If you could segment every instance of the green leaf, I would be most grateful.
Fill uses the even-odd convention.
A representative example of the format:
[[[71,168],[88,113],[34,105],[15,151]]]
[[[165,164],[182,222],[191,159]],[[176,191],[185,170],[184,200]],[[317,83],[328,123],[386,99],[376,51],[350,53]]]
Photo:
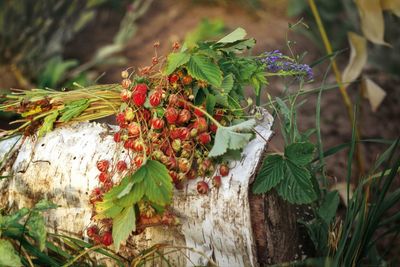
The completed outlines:
[[[59,120],[61,122],[67,122],[73,118],[77,117],[78,116],[90,106],[89,100],[87,99],[83,99],[79,100],[73,101],[67,104],[66,105],[64,109],[61,112],[62,115]]]
[[[246,35],[247,34],[245,30],[244,29],[239,27],[229,34],[218,41],[216,42],[219,43],[232,43],[243,39]]]
[[[116,200],[116,204],[123,207],[127,207],[131,206],[136,203],[140,201],[143,197],[146,189],[144,185],[144,182],[141,182],[134,185],[132,190],[130,191],[128,195],[126,195],[120,199]]]
[[[324,200],[318,210],[318,214],[321,219],[327,224],[329,225],[334,217],[335,217],[336,213],[340,200],[339,195],[337,191],[332,191],[327,193],[324,199]]]
[[[312,184],[311,179],[311,175],[309,171],[303,167],[298,166],[289,160],[286,160],[285,174],[285,178],[276,188],[279,195],[284,199],[291,203],[296,204],[305,204],[313,202],[317,197]]]
[[[10,242],[8,240],[0,239],[0,266],[9,266],[11,267],[22,266],[21,260],[20,259],[14,248]]]
[[[281,182],[285,178],[284,174],[285,162],[282,156],[278,155],[269,155],[265,159],[261,168],[256,178],[255,182],[253,186],[253,193],[258,194],[266,193]]]
[[[214,114],[214,108],[216,104],[216,97],[212,94],[208,94],[206,97],[206,109],[207,113],[212,114],[210,115]]]
[[[39,211],[43,211],[51,209],[56,209],[58,206],[52,202],[48,200],[44,199],[41,200],[35,204],[34,209],[34,210]]]
[[[252,132],[252,129],[256,123],[254,119],[249,120],[236,125],[228,127],[221,127],[223,126],[218,127],[217,132],[215,138],[214,144],[208,156],[211,157],[215,157],[220,156],[227,152],[228,149],[235,150],[245,147],[253,136]]]
[[[147,172],[145,179],[143,180],[145,189],[145,194],[150,201],[160,205],[167,205],[171,203],[173,186],[171,177],[169,175],[167,168],[161,163],[157,161],[152,160],[148,160],[145,165],[142,166],[142,168],[146,168]]]
[[[44,120],[43,125],[39,128],[38,132],[38,136],[40,137],[51,131],[53,128],[54,123],[56,120],[59,114],[59,112],[58,111],[54,111],[45,117]]]
[[[217,64],[211,61],[208,57],[204,55],[195,54],[191,56],[189,61],[187,65],[187,69],[189,74],[196,79],[199,80],[205,81],[212,85],[216,87],[220,87],[222,82],[222,73]]]
[[[188,62],[190,58],[190,55],[186,53],[182,52],[179,52],[175,53],[170,53],[167,59],[167,63],[165,71],[165,75],[169,75],[174,72],[177,68]]]
[[[29,217],[29,219],[26,224],[27,227],[29,231],[29,235],[33,238],[34,238],[37,243],[40,250],[40,251],[44,251],[45,245],[47,235],[44,218],[43,217],[39,212],[35,211],[33,211]]]
[[[135,211],[133,206],[124,209],[118,216],[113,219],[113,222],[112,235],[116,251],[118,251],[120,246],[121,242],[126,240],[130,234],[131,232],[136,230],[136,216]]]
[[[230,52],[236,53],[240,53],[247,49],[253,48],[256,42],[255,39],[251,38],[251,39],[240,40],[233,43],[226,44],[217,48],[218,50],[229,53]]]
[[[230,73],[223,78],[222,83],[220,88],[222,89],[222,93],[229,94],[232,89],[234,84],[234,80],[233,75],[234,74]]]
[[[304,166],[311,162],[313,158],[315,147],[312,143],[308,142],[302,142],[300,143],[295,143],[288,145],[285,149],[285,157],[297,165],[302,166]]]

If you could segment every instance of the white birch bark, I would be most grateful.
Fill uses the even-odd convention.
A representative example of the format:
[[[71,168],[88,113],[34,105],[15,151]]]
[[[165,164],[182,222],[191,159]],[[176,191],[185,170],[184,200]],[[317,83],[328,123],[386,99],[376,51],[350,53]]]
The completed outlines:
[[[96,162],[101,159],[118,159],[124,151],[112,140],[112,128],[104,124],[92,123],[80,123],[56,129],[44,137],[37,140],[29,138],[23,144],[15,138],[0,142],[0,161],[2,158],[2,173],[13,176],[0,182],[0,202],[1,206],[29,207],[42,198],[46,198],[61,206],[47,214],[48,225],[55,231],[66,230],[70,232],[82,232],[90,224],[91,208],[88,201],[91,190],[98,186]],[[273,119],[266,113],[264,122],[255,128],[262,136],[257,135],[244,150],[240,161],[232,162],[229,176],[222,179],[222,184],[219,190],[214,189],[207,195],[199,195],[196,191],[196,180],[190,182],[183,191],[175,191],[172,207],[179,217],[181,224],[175,227],[159,227],[147,228],[142,234],[129,238],[128,246],[121,248],[121,253],[128,256],[157,243],[169,243],[176,246],[188,247],[201,252],[202,255],[186,249],[186,256],[181,253],[169,254],[168,258],[173,266],[207,265],[207,257],[212,258],[220,266],[258,266],[257,261],[254,236],[252,232],[248,194],[249,184],[254,177],[256,169],[260,161],[268,140],[272,134],[271,128]],[[15,142],[14,155],[6,154]]]

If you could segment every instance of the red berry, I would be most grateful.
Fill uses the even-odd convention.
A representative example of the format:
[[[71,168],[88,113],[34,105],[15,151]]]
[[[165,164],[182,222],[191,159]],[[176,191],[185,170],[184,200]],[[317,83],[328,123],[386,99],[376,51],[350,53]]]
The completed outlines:
[[[219,109],[215,111],[215,113],[213,117],[218,121],[220,121],[222,118],[224,114],[224,111],[221,109]]]
[[[198,108],[194,108],[194,114],[199,117],[203,117],[204,115],[204,114],[200,109],[204,110],[204,107],[200,107]]]
[[[221,185],[221,176],[217,175],[218,176],[214,176],[212,182],[214,187],[219,188]]]
[[[211,135],[210,137],[209,133],[205,132],[203,133],[202,133],[198,135],[198,139],[199,143],[204,144],[202,145],[208,144],[211,140]]]
[[[130,139],[129,139],[125,141],[124,144],[124,148],[129,149],[133,149],[134,147],[134,140]]]
[[[137,140],[136,140],[134,141],[133,142],[133,150],[137,152],[139,152],[143,151],[143,143],[141,141]]]
[[[139,94],[147,94],[147,92],[148,88],[146,84],[142,83],[140,84],[138,84],[134,87],[133,92]]]
[[[114,134],[114,141],[118,143],[119,142],[121,141],[121,134],[122,133],[118,132]]]
[[[109,167],[109,161],[105,160],[102,160],[98,161],[96,165],[99,171],[102,172],[107,172],[107,171]]]
[[[119,160],[116,166],[118,172],[122,172],[126,170],[127,169],[127,165],[125,161],[121,160],[120,162]]]
[[[220,171],[221,176],[223,176],[223,177],[228,175],[229,173],[229,167],[225,164],[221,164],[219,168],[219,173]]]
[[[197,183],[197,190],[199,194],[207,194],[209,189],[209,188],[208,184],[204,181],[201,181]]]
[[[184,85],[188,85],[191,84],[192,80],[193,80],[191,76],[187,75],[188,76],[184,76],[182,80],[182,81]]]
[[[170,132],[170,137],[172,140],[179,139],[181,135],[181,132],[179,128],[175,128],[176,129],[172,129]]]
[[[176,74],[173,74],[169,76],[169,83],[171,83],[172,84],[177,82],[179,78],[180,77]]]
[[[93,225],[87,228],[87,233],[88,237],[92,238],[98,234],[99,230],[99,228],[95,225]]]
[[[212,132],[215,134],[217,132],[218,126],[216,124],[212,123],[210,126],[211,133]]]
[[[177,121],[179,114],[178,110],[172,107],[168,107],[170,108],[167,108],[164,115],[166,119],[169,124],[173,124]]]
[[[187,179],[195,179],[196,177],[196,171],[193,169],[191,169],[186,175]]]
[[[146,99],[146,94],[139,93],[135,93],[132,95],[132,99],[135,105],[140,106],[141,106],[145,103]]]
[[[121,85],[124,89],[128,89],[129,88],[131,84],[131,80],[127,79],[123,79],[121,83]]]
[[[172,179],[172,180],[174,183],[178,183],[179,182],[178,177],[178,176],[177,172],[173,171],[169,171],[169,174]]]
[[[138,168],[142,166],[143,162],[143,157],[140,155],[136,155],[134,158],[134,163]]]
[[[122,101],[127,102],[130,100],[131,96],[131,92],[127,90],[122,90],[120,96]]]
[[[138,123],[134,122],[130,124],[129,124],[127,128],[128,131],[131,136],[136,137],[140,135],[140,125]]]
[[[198,133],[202,133],[207,131],[208,129],[208,125],[206,119],[202,117],[197,117],[195,123],[194,121],[193,127],[198,130]]]
[[[178,128],[179,130],[179,136],[178,138],[182,140],[185,140],[189,139],[190,135],[190,133],[189,129],[185,127]]]
[[[151,106],[155,107],[159,105],[161,101],[162,93],[158,91],[156,92],[154,92],[151,96],[150,94],[150,99],[149,101]]]
[[[102,241],[101,241],[103,245],[108,246],[110,246],[113,242],[112,233],[109,231],[108,231],[104,233],[102,237]]]
[[[178,119],[178,123],[182,124],[186,123],[190,120],[191,116],[191,115],[190,111],[186,109],[182,109],[179,114]]]
[[[152,128],[158,130],[163,128],[164,126],[164,120],[159,118],[154,118],[151,120],[151,124]]]
[[[185,173],[189,171],[191,166],[191,165],[188,159],[184,158],[179,158],[178,161],[178,167],[181,172]]]
[[[180,103],[179,98],[179,96],[175,94],[172,94],[170,95],[168,101],[169,99],[169,104],[174,105],[178,105],[179,101]]]
[[[99,181],[103,183],[107,181],[108,179],[108,174],[105,172],[101,172],[99,176]]]
[[[120,113],[116,115],[116,121],[119,125],[124,124],[126,123],[125,119],[125,115],[124,113]]]

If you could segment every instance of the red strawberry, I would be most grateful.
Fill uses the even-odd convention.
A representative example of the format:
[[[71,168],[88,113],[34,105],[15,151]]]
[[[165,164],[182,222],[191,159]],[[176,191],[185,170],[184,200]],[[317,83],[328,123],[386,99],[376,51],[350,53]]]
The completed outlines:
[[[185,109],[182,109],[179,114],[177,122],[181,124],[187,123],[190,119],[191,118],[191,114],[189,110]]]
[[[143,157],[140,155],[136,155],[133,160],[135,165],[138,167],[138,168],[142,166],[143,162]]]
[[[205,132],[203,133],[202,133],[198,135],[198,139],[199,143],[204,144],[202,145],[208,144],[211,140],[211,135],[210,137],[209,133]]]
[[[189,139],[190,135],[190,133],[189,129],[185,127],[178,128],[179,130],[179,136],[178,138],[182,140],[185,140]]]
[[[99,228],[95,225],[91,225],[93,226],[88,227],[87,232],[88,237],[92,238],[93,237],[97,235],[99,231]]]
[[[108,231],[104,233],[102,237],[101,243],[106,246],[110,246],[113,242],[112,233],[109,231]]]
[[[191,166],[191,165],[188,159],[184,158],[179,158],[178,161],[178,167],[181,172],[185,173],[189,171]]]
[[[198,133],[202,133],[207,131],[208,129],[208,125],[206,119],[202,117],[197,117],[195,123],[194,121],[193,127],[198,130]]]
[[[131,80],[127,79],[123,79],[121,83],[121,85],[124,89],[128,89],[129,88],[131,84]]]
[[[179,78],[180,77],[176,74],[173,74],[169,76],[169,83],[171,83],[172,84],[177,82]]]
[[[143,143],[141,141],[137,140],[136,140],[134,141],[133,142],[133,150],[137,152],[139,152],[143,151]]]
[[[182,81],[184,85],[188,85],[192,83],[192,79],[193,80],[191,76],[187,75],[188,76],[184,76],[182,80]]]
[[[191,169],[186,175],[187,179],[195,179],[196,177],[196,171],[193,169]]]
[[[140,106],[141,106],[145,103],[146,99],[146,94],[139,93],[135,93],[132,95],[132,99],[135,105]]]
[[[129,149],[133,149],[134,147],[134,141],[131,139],[129,139],[125,141],[124,144],[124,148]]]
[[[110,164],[108,160],[102,160],[98,161],[96,165],[99,171],[102,172],[107,172],[108,168],[109,168]]]
[[[163,128],[164,126],[164,120],[159,118],[153,118],[151,121],[151,125],[153,129],[157,129],[158,130]]]
[[[149,101],[151,106],[155,107],[159,105],[161,101],[162,93],[158,91],[156,92],[155,92],[151,95],[150,96],[150,101]]]
[[[169,99],[169,104],[174,105],[178,105],[178,102],[180,102],[179,100],[179,96],[175,94],[172,94],[170,95],[168,101]]]
[[[124,113],[120,113],[116,115],[116,120],[119,125],[124,124],[126,123],[125,119],[125,115]]]
[[[207,194],[209,189],[209,188],[208,184],[204,181],[201,181],[197,183],[197,190],[199,194]]]
[[[229,173],[229,167],[225,164],[221,164],[219,168],[219,173],[220,171],[221,176],[223,176],[223,177],[228,175]]]
[[[108,179],[108,174],[105,172],[101,172],[99,176],[99,181],[103,183],[107,181]]]
[[[131,92],[127,90],[122,90],[120,96],[122,101],[127,102],[130,100],[131,96]]]
[[[175,128],[171,130],[170,131],[170,137],[172,140],[179,139],[181,135],[181,131],[180,128]]]
[[[214,187],[219,188],[220,188],[221,184],[221,176],[217,175],[218,176],[214,176],[212,182]]]
[[[127,165],[125,161],[121,160],[120,162],[119,160],[116,166],[118,172],[122,172],[126,170],[127,169]]]
[[[212,123],[210,126],[211,133],[212,132],[215,134],[217,132],[218,126],[216,124]]]
[[[173,171],[169,171],[169,174],[172,179],[173,182],[175,183],[179,182],[178,177],[178,176],[177,172]]]
[[[168,107],[170,108],[167,108],[164,115],[166,119],[169,124],[173,124],[177,121],[179,114],[178,110],[172,107]]]
[[[194,108],[194,114],[199,117],[203,117],[204,115],[205,114],[201,111],[206,109],[203,107],[197,107],[199,108]]]
[[[222,118],[224,114],[224,111],[221,109],[219,109],[215,111],[215,113],[213,117],[218,121],[220,121]]]
[[[129,124],[127,128],[130,135],[134,137],[136,137],[140,135],[140,125],[138,123],[134,122],[130,124]]]
[[[147,94],[148,86],[146,84],[142,83],[139,84],[138,84],[134,87],[133,91],[134,93],[143,94]]]
[[[114,141],[118,143],[119,142],[121,141],[121,134],[122,133],[118,132],[114,134]]]

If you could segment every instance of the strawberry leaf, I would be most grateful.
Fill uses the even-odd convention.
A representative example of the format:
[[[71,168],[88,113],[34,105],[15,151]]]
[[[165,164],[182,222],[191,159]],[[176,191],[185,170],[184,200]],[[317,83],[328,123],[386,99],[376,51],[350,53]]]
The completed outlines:
[[[218,41],[216,42],[219,43],[232,43],[241,40],[247,35],[246,31],[242,28],[239,27],[229,34],[224,37]]]
[[[179,53],[172,53],[168,56],[167,61],[167,65],[165,71],[165,75],[169,75],[182,65],[187,63],[189,61],[190,57],[190,55],[186,53],[182,52],[177,52]]]
[[[255,182],[253,186],[253,193],[258,194],[266,193],[281,182],[285,178],[284,174],[285,162],[283,157],[279,155],[270,155],[265,158],[262,166],[260,171],[257,176]]]
[[[188,73],[195,79],[204,81],[216,87],[220,87],[222,82],[222,72],[217,64],[214,63],[211,59],[204,55],[199,54],[195,54],[191,56],[187,66]]]
[[[22,264],[20,258],[12,245],[9,241],[4,239],[0,239],[0,266],[22,266]]]
[[[40,137],[44,135],[48,132],[49,132],[53,129],[54,123],[56,120],[59,114],[59,112],[58,111],[54,111],[45,117],[44,120],[43,124],[40,128],[38,132],[38,136]]]
[[[113,219],[113,222],[112,235],[116,251],[118,251],[120,246],[121,242],[127,239],[131,232],[136,230],[136,216],[135,211],[133,206],[132,206],[125,208],[120,214]]]
[[[169,176],[167,168],[161,163],[157,161],[152,160],[148,160],[145,165],[142,166],[142,168],[145,168],[147,172],[145,177],[143,181],[146,196],[150,201],[163,206],[171,203],[172,199],[172,192],[173,188],[172,181],[171,177]]]
[[[288,145],[285,149],[285,157],[297,165],[302,166],[304,166],[311,162],[313,158],[315,148],[313,144],[309,142],[302,142],[300,143],[295,143]]]

